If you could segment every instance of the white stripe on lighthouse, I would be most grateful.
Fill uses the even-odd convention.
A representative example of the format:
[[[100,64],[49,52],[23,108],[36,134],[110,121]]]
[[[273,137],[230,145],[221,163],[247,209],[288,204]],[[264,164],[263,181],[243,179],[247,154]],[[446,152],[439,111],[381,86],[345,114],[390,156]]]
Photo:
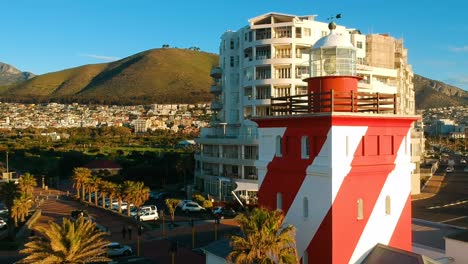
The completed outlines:
[[[389,175],[382,189],[370,216],[369,220],[360,238],[349,263],[360,263],[367,254],[378,242],[387,246],[400,219],[401,215],[411,191],[411,178],[407,177],[410,175],[414,165],[411,163],[410,154],[405,151],[410,148],[404,144],[409,144],[409,140],[403,140],[399,147],[395,163],[395,169]],[[391,211],[389,215],[386,215],[386,195],[390,196],[391,203]],[[405,138],[410,138],[409,131]]]
[[[276,137],[279,136],[283,137],[285,132],[287,128],[285,127],[276,127],[272,128],[259,128],[259,135],[263,135],[259,140],[259,145],[262,148],[259,148],[259,159],[254,163],[257,168],[258,178],[258,187],[260,188],[267,172],[267,167],[270,162],[274,159],[276,152]]]
[[[307,169],[305,179],[296,195],[292,204],[286,215],[286,223],[294,225],[297,229],[297,250],[301,258],[316,233],[320,225],[330,209],[333,202],[344,179],[351,169],[351,164],[353,160],[356,149],[367,131],[367,127],[351,126],[333,126],[328,133],[327,138],[319,154],[311,165]],[[304,217],[304,198],[306,197],[308,201],[308,217]],[[306,195],[312,193],[314,197]]]

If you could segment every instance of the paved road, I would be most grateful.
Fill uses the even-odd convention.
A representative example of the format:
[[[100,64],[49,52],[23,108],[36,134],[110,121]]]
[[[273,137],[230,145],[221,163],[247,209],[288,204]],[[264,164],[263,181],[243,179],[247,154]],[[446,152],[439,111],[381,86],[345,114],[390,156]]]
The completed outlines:
[[[430,198],[417,200],[413,200],[413,218],[421,219],[457,226],[468,228],[468,172],[463,172],[465,165],[459,165],[455,165],[455,171],[451,173],[445,173],[446,166],[442,166],[436,173],[436,175],[445,175],[442,182],[438,193]]]
[[[118,215],[114,212],[93,206],[89,206],[74,200],[66,199],[66,193],[56,190],[51,190],[51,195],[39,206],[42,210],[42,216],[37,220],[36,225],[45,225],[50,221],[60,222],[62,218],[69,217],[71,211],[78,209],[84,209],[101,224],[109,229],[110,234],[108,238],[110,241],[114,241],[130,245],[137,254],[137,229],[135,223],[127,217]],[[150,263],[171,263],[171,255],[168,250],[172,241],[178,241],[179,248],[175,257],[177,263],[205,263],[205,256],[192,251],[192,228],[189,224],[187,216],[181,215],[176,218],[177,227],[171,229],[165,228],[165,235],[163,238],[162,228],[154,227],[151,230],[145,229],[141,237],[140,244],[140,255],[145,257],[151,261]],[[214,224],[212,220],[195,220],[195,247],[202,247],[214,241]],[[222,238],[224,235],[229,234],[238,229],[234,220],[223,220],[219,228],[218,238]],[[0,263],[12,263],[22,257],[16,252],[0,252]],[[132,225],[132,239],[129,239],[128,233],[124,240],[121,233],[122,227]],[[37,193],[47,197],[48,192],[37,189]]]

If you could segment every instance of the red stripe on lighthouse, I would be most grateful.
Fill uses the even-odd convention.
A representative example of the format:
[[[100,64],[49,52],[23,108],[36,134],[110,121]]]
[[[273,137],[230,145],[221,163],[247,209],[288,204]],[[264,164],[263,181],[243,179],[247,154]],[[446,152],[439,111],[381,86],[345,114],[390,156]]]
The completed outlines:
[[[402,213],[401,214],[397,225],[394,230],[392,237],[389,243],[389,246],[409,251],[412,251],[412,233],[411,224],[412,226],[411,217],[411,195],[409,195]]]

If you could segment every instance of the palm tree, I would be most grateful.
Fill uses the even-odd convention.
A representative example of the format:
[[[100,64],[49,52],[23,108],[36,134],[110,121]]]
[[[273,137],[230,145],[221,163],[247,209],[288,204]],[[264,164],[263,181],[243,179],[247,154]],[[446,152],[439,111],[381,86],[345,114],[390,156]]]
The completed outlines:
[[[108,186],[109,204],[110,208],[112,208],[113,197],[118,196],[119,190],[119,185],[116,184],[112,182],[108,182]]]
[[[33,202],[29,195],[25,194],[23,194],[18,198],[14,199],[13,205],[11,209],[11,215],[16,227],[18,226],[18,219],[22,222],[26,221],[25,220],[25,216],[29,214],[29,210],[32,206]]]
[[[37,185],[37,182],[33,175],[32,175],[29,173],[25,173],[24,175],[20,177],[18,184],[19,188],[22,193],[26,194],[31,197],[33,196],[34,187],[38,186]]]
[[[139,210],[140,206],[144,204],[148,199],[149,197],[150,189],[143,184],[145,183],[141,182],[125,181],[124,186],[125,198],[128,204],[127,209],[127,215],[130,216],[130,204],[133,203],[137,208],[137,215],[139,215]]]
[[[105,199],[107,195],[111,192],[111,188],[113,188],[111,182],[103,180],[100,181],[99,190],[101,194],[102,203],[102,207],[105,208]]]
[[[35,228],[44,238],[35,237],[29,242],[25,244],[25,248],[19,252],[28,255],[18,263],[88,263],[102,261],[111,261],[105,256],[106,252],[106,247],[109,242],[105,239],[106,233],[100,231],[92,221],[87,221],[83,217],[74,222],[65,217],[61,225],[49,220],[49,226],[39,226]]]
[[[249,263],[298,263],[298,258],[295,239],[295,228],[291,225],[284,226],[284,216],[282,212],[278,211],[272,211],[261,208],[256,208],[249,214],[242,214],[237,217],[237,220],[240,225],[243,236],[232,236],[230,245],[234,250],[228,255],[227,260],[236,264]]]
[[[81,199],[84,201],[85,195],[85,186],[87,181],[91,176],[91,171],[87,168],[82,167],[78,167],[73,169],[73,180],[74,182],[73,187],[76,188],[77,197],[80,198],[80,188],[82,191]]]
[[[172,226],[174,224],[175,212],[177,206],[180,202],[180,200],[178,199],[170,198],[165,200],[165,203],[169,211],[171,218],[171,222]]]
[[[89,195],[88,198],[88,202],[92,203],[91,202],[91,193],[94,193],[94,201],[95,205],[97,205],[98,195],[99,185],[100,187],[101,180],[97,175],[93,175],[88,179],[87,183],[87,187]]]
[[[0,190],[1,200],[4,201],[5,207],[8,208],[8,222],[12,224],[12,210],[14,202],[15,199],[20,196],[17,185],[12,181],[8,181],[10,182],[2,183]],[[14,235],[14,226],[12,225],[8,225],[8,234],[11,239]]]
[[[124,190],[125,192],[124,186],[122,184],[118,184],[116,189],[116,195],[118,202],[118,212],[121,213],[122,213],[122,207],[121,209],[122,204],[122,200],[125,195]]]

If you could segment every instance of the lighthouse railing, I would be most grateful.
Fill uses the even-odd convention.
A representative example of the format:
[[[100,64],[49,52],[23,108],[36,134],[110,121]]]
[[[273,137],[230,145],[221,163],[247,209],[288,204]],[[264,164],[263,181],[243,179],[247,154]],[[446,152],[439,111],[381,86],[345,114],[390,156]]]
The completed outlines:
[[[377,114],[396,114],[397,94],[372,93],[366,92],[356,92],[352,91],[348,92],[337,92],[333,90],[327,92],[315,93],[278,97],[271,97],[271,111],[272,115],[288,115],[313,113],[334,112],[370,113]]]

